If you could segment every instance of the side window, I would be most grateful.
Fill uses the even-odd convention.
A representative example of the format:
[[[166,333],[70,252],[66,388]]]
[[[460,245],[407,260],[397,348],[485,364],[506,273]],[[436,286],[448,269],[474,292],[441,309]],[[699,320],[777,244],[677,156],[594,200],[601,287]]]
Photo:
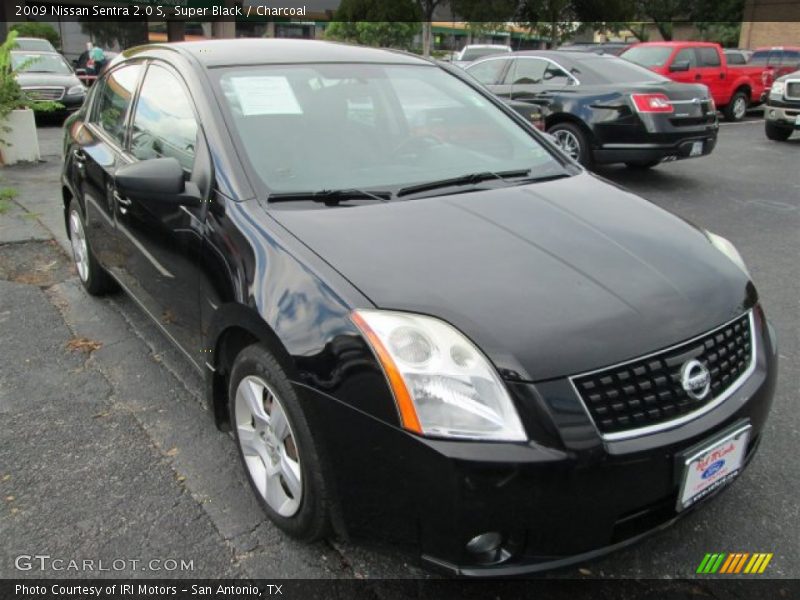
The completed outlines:
[[[98,84],[103,87],[97,92],[90,122],[96,124],[113,138],[121,145],[124,143],[126,117],[133,97],[141,66],[137,64],[122,67],[113,71]]]
[[[550,63],[541,59],[533,58],[520,58],[516,60],[512,70],[512,85],[524,85],[541,84],[545,77],[545,73]]]
[[[726,53],[726,60],[729,65],[744,65],[746,62],[743,54],[736,52],[732,52],[730,53]]]
[[[484,85],[493,85],[498,83],[503,70],[508,62],[508,59],[490,59],[479,63],[467,69],[467,72]]]
[[[687,62],[689,63],[689,68],[697,68],[697,58],[694,49],[690,48],[685,48],[679,51],[672,62],[672,64],[682,63]]]
[[[186,171],[191,171],[194,163],[198,127],[190,100],[177,78],[163,67],[154,64],[149,66],[145,75],[133,119],[131,137],[131,152],[137,159],[144,160],[163,157],[175,157]]]
[[[544,82],[548,84],[561,86],[569,84],[571,80],[570,76],[562,69],[556,65],[550,64],[547,68],[544,74]]]
[[[720,58],[718,52],[715,48],[707,47],[701,47],[697,49],[700,59],[700,66],[705,67],[719,67],[721,64]]]
[[[783,54],[782,65],[785,66],[790,66],[797,65],[800,61],[800,51],[792,50],[785,50]]]

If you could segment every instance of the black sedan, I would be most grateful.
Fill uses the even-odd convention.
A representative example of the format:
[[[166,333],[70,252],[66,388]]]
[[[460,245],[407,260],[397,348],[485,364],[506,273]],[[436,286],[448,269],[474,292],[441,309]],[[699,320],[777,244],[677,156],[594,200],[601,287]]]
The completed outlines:
[[[126,51],[93,86],[87,106],[67,121],[62,188],[65,219],[79,277],[91,295],[119,287],[130,293],[205,377],[209,412],[220,428],[233,432],[250,484],[270,519],[288,534],[308,541],[325,535],[378,536],[414,550],[426,565],[461,575],[483,576],[526,573],[605,553],[673,521],[727,486],[748,464],[758,446],[772,399],[777,363],[774,337],[742,259],[732,244],[590,174],[467,74],[411,55],[353,46],[291,40],[236,40],[148,46]]]
[[[86,88],[61,54],[55,52],[11,51],[12,66],[17,82],[26,94],[32,99],[58,102],[63,108],[60,112],[73,112],[82,106],[86,96]]]
[[[665,161],[697,157],[711,153],[716,144],[718,124],[714,103],[705,86],[677,83],[622,59],[610,55],[565,51],[525,51],[477,61],[466,68],[468,72],[516,110],[535,120],[544,118],[545,129],[554,136],[565,152],[588,168],[596,164],[624,163],[631,167],[648,168]]]

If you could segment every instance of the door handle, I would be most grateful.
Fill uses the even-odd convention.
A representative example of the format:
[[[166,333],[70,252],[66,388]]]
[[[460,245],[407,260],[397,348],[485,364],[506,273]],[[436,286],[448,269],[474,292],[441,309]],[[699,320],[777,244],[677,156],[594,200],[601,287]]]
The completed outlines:
[[[700,81],[702,78],[701,74],[696,74],[694,78],[695,80],[696,81]]]
[[[79,149],[75,149],[74,151],[73,149],[73,155],[75,159],[82,162],[86,160],[86,155],[83,151]]]
[[[116,190],[112,193],[115,200],[119,205],[121,214],[126,214],[128,209],[132,204],[131,200],[123,197]]]

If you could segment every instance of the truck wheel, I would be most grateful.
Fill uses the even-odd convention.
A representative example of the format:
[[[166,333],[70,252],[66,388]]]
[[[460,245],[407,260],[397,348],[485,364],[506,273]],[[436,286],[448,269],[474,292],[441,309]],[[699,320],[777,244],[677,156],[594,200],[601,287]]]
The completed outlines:
[[[723,114],[726,120],[733,122],[741,121],[746,115],[748,104],[748,97],[744,90],[737,90],[734,94],[730,101],[723,109]]]
[[[774,141],[785,141],[792,135],[792,130],[778,126],[769,121],[765,121],[765,133],[767,138]]]

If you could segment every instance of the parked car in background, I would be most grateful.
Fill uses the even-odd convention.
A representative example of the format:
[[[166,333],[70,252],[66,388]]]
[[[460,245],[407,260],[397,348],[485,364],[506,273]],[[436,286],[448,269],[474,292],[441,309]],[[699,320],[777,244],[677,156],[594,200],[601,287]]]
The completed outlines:
[[[454,65],[463,67],[474,61],[491,55],[498,54],[508,53],[512,51],[511,47],[507,45],[467,45],[456,55],[452,62]]]
[[[581,52],[591,52],[609,54],[617,56],[630,47],[632,44],[621,42],[605,42],[603,43],[579,43],[560,46],[557,50]]]
[[[732,66],[739,65],[746,65],[754,52],[750,50],[740,49],[731,49],[727,48],[723,51],[727,61],[727,64]]]
[[[96,62],[91,59],[89,50],[82,52],[79,56],[73,63],[76,73],[80,80],[88,87],[92,85],[97,78],[99,74],[119,53],[111,51],[104,51],[104,59],[103,64],[98,71]]]
[[[590,167],[595,164],[624,163],[630,167],[649,168],[663,161],[708,155],[716,145],[718,125],[714,103],[704,85],[679,84],[640,66],[613,56],[592,53],[557,51],[524,51],[476,61],[465,70],[524,115],[525,107],[533,107],[544,116],[545,130],[553,136],[565,152],[585,166]]]
[[[50,41],[42,38],[24,37],[16,37],[16,45],[15,49],[20,51],[45,52],[57,52],[57,51]]]
[[[766,86],[771,81],[764,67],[747,65],[730,66],[720,45],[706,42],[651,42],[638,44],[623,52],[621,57],[681,83],[699,83],[707,86],[717,106],[728,121],[739,121],[745,116],[749,106],[760,103]]]
[[[778,78],[773,84],[766,99],[765,112],[765,133],[768,139],[779,141],[785,141],[796,131],[800,131],[800,70]]]
[[[703,506],[746,468],[760,445],[775,388],[778,359],[774,336],[744,262],[733,244],[583,170],[462,70],[407,54],[324,42],[272,39],[239,39],[146,46],[125,51],[92,88],[90,102],[65,124],[62,192],[65,221],[79,278],[88,292],[99,295],[115,282],[130,293],[204,376],[209,418],[232,435],[248,481],[265,514],[286,534],[309,542],[329,535],[381,537],[413,550],[424,564],[452,575],[487,577],[518,575],[584,561],[633,543]],[[640,100],[641,108],[661,108],[660,87],[680,88],[648,72],[653,89]],[[609,115],[626,105],[609,85]],[[208,456],[212,468],[229,468],[221,456]],[[587,60],[618,60],[588,53]],[[111,448],[122,460],[126,447]]]
[[[800,47],[796,46],[780,46],[776,47],[769,47],[757,48],[753,53],[748,64],[765,68],[769,75],[769,79],[770,83],[777,79],[800,69]],[[765,93],[769,91],[768,85]]]
[[[56,101],[64,106],[63,113],[73,112],[82,106],[86,96],[86,89],[64,57],[56,52],[18,51],[11,51],[12,63],[12,68],[15,72],[15,76],[20,86],[31,99]]]

